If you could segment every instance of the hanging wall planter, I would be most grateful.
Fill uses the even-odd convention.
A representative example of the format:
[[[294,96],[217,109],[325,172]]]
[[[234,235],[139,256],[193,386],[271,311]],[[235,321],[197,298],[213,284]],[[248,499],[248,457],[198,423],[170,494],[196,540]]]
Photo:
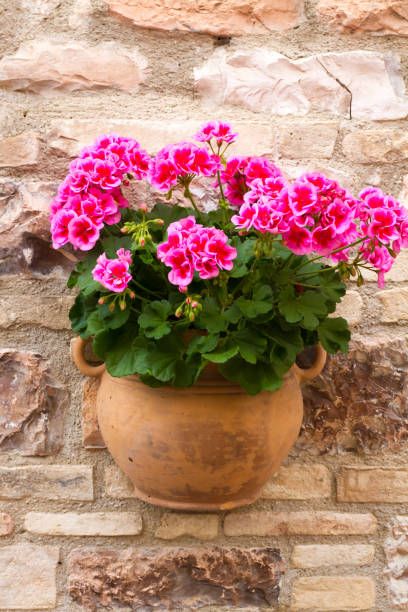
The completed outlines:
[[[377,272],[380,286],[399,251],[408,244],[408,213],[395,199],[376,188],[366,188],[356,198],[332,179],[310,172],[290,182],[272,162],[262,157],[227,157],[237,136],[228,124],[216,121],[204,125],[191,142],[168,145],[152,159],[135,140],[114,135],[101,137],[70,164],[70,170],[51,206],[51,233],[55,249],[69,244],[86,254],[70,275],[68,286],[79,290],[70,314],[73,331],[81,337],[74,342],[74,359],[83,374],[102,377],[97,401],[100,430],[114,459],[134,483],[136,493],[141,499],[172,508],[207,510],[236,507],[254,501],[271,474],[276,471],[295,441],[302,422],[302,399],[299,383],[320,373],[326,353],[347,352],[350,335],[345,319],[333,316],[350,280],[360,287],[366,269]],[[149,182],[151,205],[130,203],[132,180]],[[317,345],[315,364],[308,370],[300,370],[295,363],[299,352]],[[84,343],[89,341],[103,364],[94,368],[83,357]]]

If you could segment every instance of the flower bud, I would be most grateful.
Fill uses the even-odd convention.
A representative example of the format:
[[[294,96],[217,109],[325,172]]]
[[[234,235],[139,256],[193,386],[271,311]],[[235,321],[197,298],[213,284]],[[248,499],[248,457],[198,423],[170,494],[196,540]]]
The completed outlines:
[[[123,227],[120,229],[121,233],[126,234],[128,233],[128,229],[125,227]]]
[[[187,297],[185,301],[187,305],[191,304],[191,298],[189,297]]]
[[[142,237],[141,239],[140,237],[139,244],[140,246],[144,247],[146,242],[145,240],[146,239]]]
[[[139,206],[139,211],[144,212],[142,213],[146,213],[148,210],[148,208],[146,204],[144,203]]]
[[[195,319],[195,315],[192,311],[189,315],[189,317],[188,317],[191,322],[193,322]]]
[[[129,293],[130,299],[133,299],[131,300],[135,299],[136,295],[135,292],[131,291]]]
[[[164,220],[162,219],[156,219],[155,218],[154,223],[160,226],[163,226],[164,224]]]
[[[178,319],[179,318],[182,316],[182,307],[178,307],[175,313],[175,315]]]
[[[103,305],[105,303],[106,299],[105,297],[101,297],[100,299],[99,297],[98,303],[99,305]]]
[[[192,308],[195,309],[199,306],[199,303],[197,301],[193,301],[191,304]]]
[[[109,306],[109,310],[110,312],[114,312],[115,308],[115,304],[113,301]]]
[[[121,311],[124,311],[126,308],[126,304],[125,300],[123,300],[119,302],[119,306]]]

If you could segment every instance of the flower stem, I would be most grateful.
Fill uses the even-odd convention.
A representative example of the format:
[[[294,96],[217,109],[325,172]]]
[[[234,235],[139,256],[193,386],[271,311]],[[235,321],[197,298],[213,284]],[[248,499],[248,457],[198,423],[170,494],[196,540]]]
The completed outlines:
[[[364,238],[359,239],[353,243],[340,247],[325,255],[323,255],[317,256],[309,260],[302,264],[301,264],[297,270],[298,271],[304,267],[311,263],[322,259],[327,258],[334,254],[338,253],[342,251],[353,247],[357,245],[366,240],[365,236]]]
[[[192,205],[194,209],[197,213],[199,219],[202,220],[202,217],[201,212],[198,208],[195,202],[192,194],[190,190],[188,185],[185,186],[184,195],[187,199],[188,198]]]

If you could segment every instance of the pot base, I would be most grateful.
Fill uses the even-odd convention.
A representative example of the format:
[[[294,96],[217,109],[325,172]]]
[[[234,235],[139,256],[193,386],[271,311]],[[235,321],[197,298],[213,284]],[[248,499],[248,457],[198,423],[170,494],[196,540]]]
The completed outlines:
[[[259,495],[255,495],[249,498],[221,503],[182,502],[154,497],[142,492],[138,487],[134,487],[133,491],[135,496],[142,501],[158,506],[175,510],[180,510],[192,512],[214,512],[230,510],[252,504],[258,499]]]

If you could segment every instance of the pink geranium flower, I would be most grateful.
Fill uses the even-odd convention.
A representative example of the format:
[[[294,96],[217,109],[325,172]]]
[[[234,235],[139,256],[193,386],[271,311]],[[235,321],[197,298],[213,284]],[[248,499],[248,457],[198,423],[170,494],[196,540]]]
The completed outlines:
[[[238,134],[233,132],[231,125],[229,123],[220,121],[210,121],[201,126],[201,127],[194,137],[194,139],[200,142],[209,142],[214,139],[219,147],[223,143],[231,144],[237,139]]]
[[[100,233],[98,227],[92,222],[90,218],[85,215],[75,216],[68,224],[68,238],[70,243],[77,249],[85,251],[91,250],[95,245],[99,238]]]
[[[105,253],[102,254],[98,257],[96,265],[92,272],[93,279],[109,290],[116,293],[122,293],[127,287],[132,278],[129,270],[132,260],[130,251],[128,251],[122,248],[117,251],[117,259],[108,259]]]

